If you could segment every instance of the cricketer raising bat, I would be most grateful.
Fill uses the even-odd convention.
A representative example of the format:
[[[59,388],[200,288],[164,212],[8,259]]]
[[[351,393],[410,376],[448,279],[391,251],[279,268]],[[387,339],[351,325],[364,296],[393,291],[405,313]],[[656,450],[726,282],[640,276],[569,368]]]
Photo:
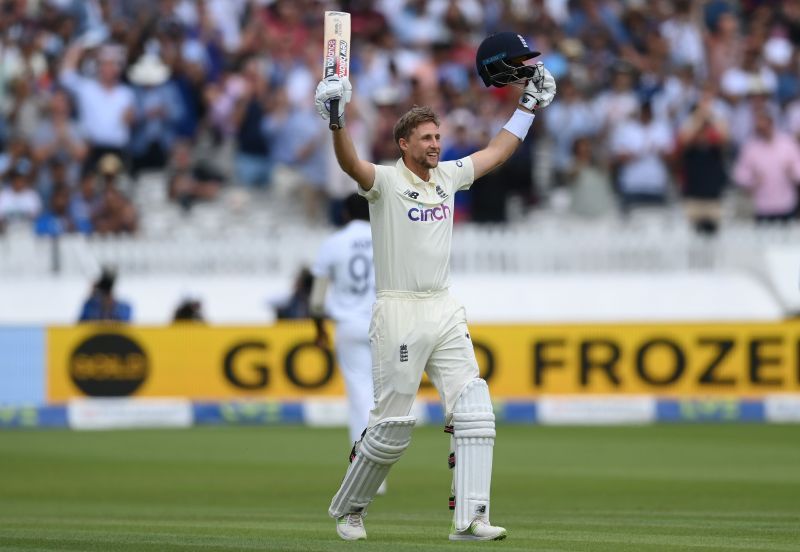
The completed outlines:
[[[351,23],[349,12],[326,11],[324,17],[324,46],[323,79],[335,75],[343,78],[349,76],[350,46]],[[341,127],[339,115],[339,99],[332,99],[330,103],[330,117],[329,128],[334,131]]]

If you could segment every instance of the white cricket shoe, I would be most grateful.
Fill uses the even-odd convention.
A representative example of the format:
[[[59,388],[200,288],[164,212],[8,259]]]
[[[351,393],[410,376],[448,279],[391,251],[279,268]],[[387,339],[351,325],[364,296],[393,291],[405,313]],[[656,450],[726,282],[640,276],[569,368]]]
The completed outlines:
[[[356,513],[350,513],[336,519],[336,527],[338,535],[343,539],[348,541],[357,540],[362,540],[367,538],[365,527],[364,527],[362,514]]]
[[[488,520],[482,517],[476,517],[467,529],[461,532],[455,532],[454,527],[449,536],[449,540],[454,541],[478,541],[501,540],[507,538],[507,533],[505,528],[491,525]]]

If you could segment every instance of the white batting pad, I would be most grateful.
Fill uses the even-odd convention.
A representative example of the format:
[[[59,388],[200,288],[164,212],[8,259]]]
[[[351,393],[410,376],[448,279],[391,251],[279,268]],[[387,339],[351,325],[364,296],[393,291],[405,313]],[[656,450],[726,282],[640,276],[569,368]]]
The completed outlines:
[[[329,516],[337,518],[350,513],[363,513],[374,497],[380,485],[386,477],[392,465],[398,460],[410,443],[412,430],[416,422],[416,418],[409,416],[385,418],[372,427],[368,428],[360,441],[356,445],[355,454],[338,491],[334,497],[329,508]]]
[[[456,531],[463,531],[467,529],[476,516],[484,516],[488,522],[489,516],[489,508],[493,449],[495,437],[495,419],[486,382],[482,379],[474,379],[465,386],[455,404],[452,418],[453,432],[455,444],[455,468],[454,479],[455,503],[454,522]]]

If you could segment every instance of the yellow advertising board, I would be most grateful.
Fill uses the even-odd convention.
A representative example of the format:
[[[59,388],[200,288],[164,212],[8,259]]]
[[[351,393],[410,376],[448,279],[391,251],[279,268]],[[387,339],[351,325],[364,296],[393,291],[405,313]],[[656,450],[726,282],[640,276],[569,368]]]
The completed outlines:
[[[800,322],[773,323],[693,324],[503,325],[473,325],[470,330],[481,370],[496,398],[534,397],[544,394],[654,394],[669,396],[757,396],[767,393],[800,391]],[[48,329],[48,399],[53,403],[80,396],[183,396],[198,400],[245,398],[298,399],[316,396],[342,396],[345,390],[333,356],[313,344],[313,325],[300,322],[261,327],[213,327],[191,324],[167,327],[99,326],[58,327]],[[420,393],[433,398],[437,394],[425,381]]]

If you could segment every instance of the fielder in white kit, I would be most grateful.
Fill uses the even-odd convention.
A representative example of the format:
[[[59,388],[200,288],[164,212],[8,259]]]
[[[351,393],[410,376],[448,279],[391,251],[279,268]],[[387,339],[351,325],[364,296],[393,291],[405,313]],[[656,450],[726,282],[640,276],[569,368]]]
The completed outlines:
[[[424,371],[436,387],[445,407],[446,422],[454,452],[453,495],[454,515],[449,540],[498,540],[507,537],[505,528],[490,525],[489,499],[495,426],[493,411],[486,382],[480,378],[463,306],[448,293],[454,194],[507,160],[527,134],[534,117],[533,110],[548,105],[555,96],[555,81],[541,64],[526,66],[522,62],[537,55],[516,33],[500,33],[486,39],[478,51],[477,68],[486,85],[519,84],[523,91],[518,107],[504,128],[480,151],[457,161],[439,162],[441,141],[438,118],[429,107],[413,107],[395,124],[394,137],[402,155],[394,167],[378,166],[359,159],[346,128],[332,131],[335,154],[341,168],[359,184],[358,192],[369,200],[377,294],[369,330],[375,403],[365,432],[353,450],[349,467],[329,509],[341,538],[349,541],[367,538],[362,518],[389,470],[409,445],[415,418],[408,416]],[[327,119],[330,99],[339,99],[341,117],[352,93],[350,81],[333,76],[320,81],[316,93],[317,109]]]
[[[322,319],[326,315],[336,323],[336,357],[345,382],[349,406],[349,430],[351,442],[357,441],[367,426],[369,413],[373,406],[372,364],[369,337],[369,328],[375,296],[372,238],[369,220],[369,208],[366,200],[355,193],[345,199],[344,206],[345,225],[322,243],[316,260],[311,269],[314,279],[311,295],[311,308],[317,328],[317,344],[328,349],[331,344]]]

